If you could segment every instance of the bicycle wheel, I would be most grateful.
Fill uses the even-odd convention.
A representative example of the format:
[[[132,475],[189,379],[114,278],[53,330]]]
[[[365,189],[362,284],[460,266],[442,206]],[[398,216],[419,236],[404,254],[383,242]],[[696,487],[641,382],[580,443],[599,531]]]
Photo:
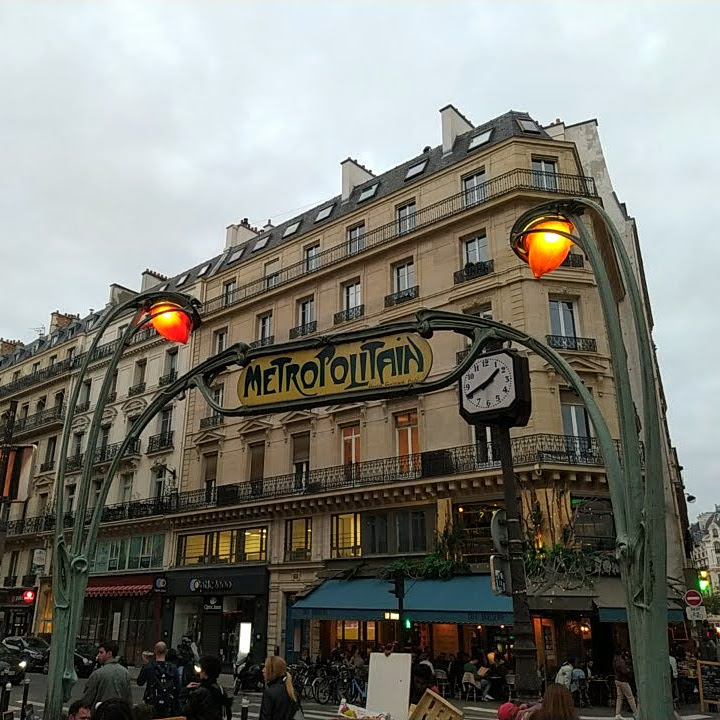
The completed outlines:
[[[316,686],[315,696],[318,703],[324,705],[330,702],[330,701],[333,696],[335,688],[335,683],[329,679],[325,679]]]

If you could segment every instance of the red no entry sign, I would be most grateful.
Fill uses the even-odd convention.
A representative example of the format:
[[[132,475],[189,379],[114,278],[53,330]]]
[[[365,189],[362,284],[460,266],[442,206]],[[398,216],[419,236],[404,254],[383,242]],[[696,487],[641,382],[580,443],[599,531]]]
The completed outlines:
[[[703,599],[701,594],[696,590],[687,590],[684,596],[684,599],[687,605],[691,607],[700,607],[703,603]]]

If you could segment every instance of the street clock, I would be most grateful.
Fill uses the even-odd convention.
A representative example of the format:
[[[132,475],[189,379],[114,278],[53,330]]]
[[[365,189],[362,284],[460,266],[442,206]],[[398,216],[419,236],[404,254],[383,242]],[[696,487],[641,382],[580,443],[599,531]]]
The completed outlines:
[[[462,377],[460,381],[460,414],[468,423],[475,424],[499,425],[507,427],[527,425],[531,409],[531,398],[528,360],[512,350],[502,349],[480,355]]]

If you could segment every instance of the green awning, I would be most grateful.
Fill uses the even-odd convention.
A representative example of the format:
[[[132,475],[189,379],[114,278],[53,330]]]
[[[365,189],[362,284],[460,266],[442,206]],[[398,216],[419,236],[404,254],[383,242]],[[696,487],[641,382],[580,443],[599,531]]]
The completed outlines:
[[[437,580],[406,580],[405,613],[412,621],[423,622],[467,624],[483,623],[488,624],[512,624],[512,598],[493,594],[489,576],[485,575],[457,576],[447,581]],[[374,579],[356,579],[352,580],[328,580],[305,597],[298,600],[291,609],[292,620],[313,619],[382,620],[386,612],[397,611],[397,601],[391,591],[391,582]]]

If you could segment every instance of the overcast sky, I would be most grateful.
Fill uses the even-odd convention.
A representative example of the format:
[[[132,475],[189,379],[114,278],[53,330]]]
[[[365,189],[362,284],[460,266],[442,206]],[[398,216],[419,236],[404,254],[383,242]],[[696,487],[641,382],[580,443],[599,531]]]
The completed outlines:
[[[720,503],[718,441],[720,418],[717,327],[720,244],[715,227],[720,162],[717,29],[720,25],[720,3],[451,2],[214,2],[0,2],[0,336],[31,341],[52,310],[84,313],[104,306],[112,281],[137,289],[145,267],[172,275],[223,250],[225,225],[247,216],[253,223],[276,222],[340,192],[340,161],[350,155],[379,173],[441,142],[439,109],[451,102],[477,125],[510,109],[527,111],[541,123],[597,118],[615,188],[638,222],[655,319],[655,332],[669,405],[671,429],[689,491],[698,497],[691,515]]]

